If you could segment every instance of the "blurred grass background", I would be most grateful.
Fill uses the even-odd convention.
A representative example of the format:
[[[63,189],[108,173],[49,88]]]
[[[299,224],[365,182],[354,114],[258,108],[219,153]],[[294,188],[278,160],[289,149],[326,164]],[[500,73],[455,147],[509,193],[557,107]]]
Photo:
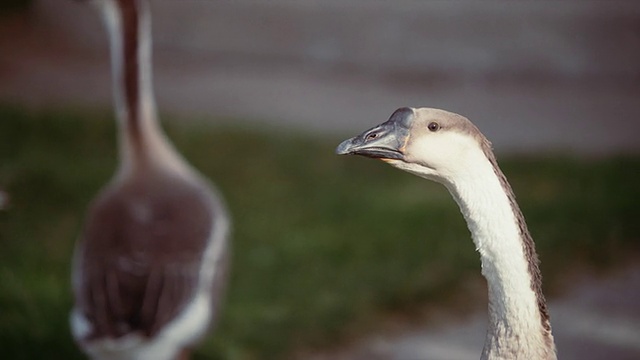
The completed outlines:
[[[333,346],[376,325],[388,314],[413,314],[426,304],[448,303],[469,278],[480,283],[479,260],[462,217],[447,191],[442,187],[369,159],[335,156],[333,150],[340,139],[265,132],[235,127],[213,127],[197,122],[182,125],[170,120],[166,127],[171,139],[190,162],[219,186],[225,196],[234,217],[233,265],[230,287],[220,323],[213,336],[200,347],[197,359],[283,359],[299,350]],[[116,166],[115,124],[109,111],[31,111],[0,104],[0,189],[10,195],[9,207],[0,211],[0,344],[6,359],[42,359],[44,354],[66,359],[82,358],[71,339],[67,319],[71,303],[69,276],[71,252],[89,201],[109,179]],[[540,253],[547,289],[551,290],[575,266],[606,268],[639,250],[640,212],[638,207],[640,163],[639,157],[614,157],[590,160],[561,156],[499,158],[502,168],[512,184]]]

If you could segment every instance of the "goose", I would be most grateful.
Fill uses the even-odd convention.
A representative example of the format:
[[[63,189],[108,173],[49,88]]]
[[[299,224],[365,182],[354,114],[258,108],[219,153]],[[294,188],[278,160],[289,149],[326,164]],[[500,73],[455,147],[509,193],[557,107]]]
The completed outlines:
[[[75,247],[72,266],[72,281],[74,304],[70,316],[71,331],[74,339],[82,350],[92,359],[187,359],[195,345],[205,336],[217,317],[226,282],[229,252],[230,219],[222,198],[211,184],[182,158],[162,131],[157,119],[151,79],[151,30],[149,4],[142,0],[91,0],[101,13],[107,28],[110,42],[115,110],[118,124],[119,166],[111,181],[104,187],[90,205],[83,229]]]
[[[488,284],[489,322],[481,359],[556,359],[556,351],[551,329],[549,314],[541,287],[541,278],[535,246],[513,192],[492,151],[490,143],[472,122],[460,115],[443,110],[430,108],[411,108],[405,107],[395,111],[387,121],[339,144],[335,152],[340,155],[350,154],[379,159],[397,168],[444,185],[456,201],[466,221],[481,260],[482,272]]]

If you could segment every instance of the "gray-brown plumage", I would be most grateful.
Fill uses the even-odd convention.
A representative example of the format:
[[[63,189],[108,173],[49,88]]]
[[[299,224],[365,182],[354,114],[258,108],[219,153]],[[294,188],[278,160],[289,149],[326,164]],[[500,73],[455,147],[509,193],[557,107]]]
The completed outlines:
[[[150,34],[150,20],[146,0],[92,0],[104,17],[110,37],[116,110],[119,122],[120,166],[114,178],[91,204],[74,256],[73,277],[75,305],[71,315],[72,332],[77,342],[88,355],[96,359],[173,359],[184,356],[205,334],[218,312],[227,272],[229,219],[221,198],[207,181],[182,158],[165,137],[157,122],[151,83]]]

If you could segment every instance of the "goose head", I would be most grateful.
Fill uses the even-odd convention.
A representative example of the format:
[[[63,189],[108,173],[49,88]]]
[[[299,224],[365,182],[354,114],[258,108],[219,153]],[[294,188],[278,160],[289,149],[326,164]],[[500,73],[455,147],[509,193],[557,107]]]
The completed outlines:
[[[476,166],[487,161],[490,144],[475,126],[463,116],[443,110],[430,108],[412,108],[404,107],[395,111],[387,121],[341,143],[335,151],[340,155],[358,155],[380,159],[395,167],[428,179],[446,184],[453,182],[457,178],[473,173]]]

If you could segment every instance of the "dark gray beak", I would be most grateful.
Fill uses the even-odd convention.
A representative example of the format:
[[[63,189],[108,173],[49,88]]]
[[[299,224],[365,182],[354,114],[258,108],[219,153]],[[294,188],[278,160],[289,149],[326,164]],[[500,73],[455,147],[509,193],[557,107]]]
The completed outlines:
[[[410,124],[413,117],[413,110],[409,108],[400,108],[393,113],[387,121],[355,137],[343,141],[336,149],[336,154],[341,155],[360,155],[374,158],[387,159],[397,159],[402,160],[404,157],[404,147],[409,135]]]

